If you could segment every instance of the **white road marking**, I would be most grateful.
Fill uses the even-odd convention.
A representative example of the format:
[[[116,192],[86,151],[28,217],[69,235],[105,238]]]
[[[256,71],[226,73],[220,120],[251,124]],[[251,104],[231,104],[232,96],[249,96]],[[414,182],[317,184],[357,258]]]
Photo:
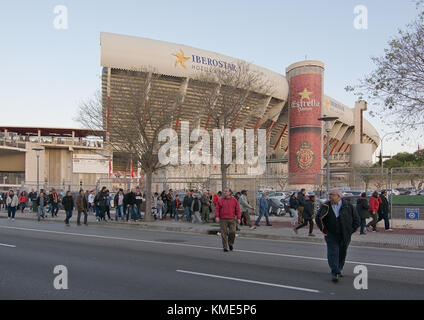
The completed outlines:
[[[5,244],[0,243],[0,246],[11,247],[12,248],[16,248],[16,246],[15,245],[11,245]]]
[[[104,239],[118,240],[138,242],[156,244],[161,244],[171,246],[189,247],[216,250],[222,251],[222,248],[206,246],[194,245],[178,243],[163,242],[159,241],[148,240],[127,238],[106,236],[95,235],[75,233],[55,231],[34,229],[28,228],[11,227],[5,226],[0,226],[0,228],[7,229],[45,233],[57,234],[75,236]],[[321,258],[315,257],[294,255],[278,253],[255,251],[237,249],[236,253],[247,253],[259,255],[265,255],[278,256],[290,258],[319,261],[323,261],[327,262],[327,258]],[[364,262],[346,261],[345,263],[358,265],[358,264],[398,269],[402,269],[420,271],[424,271],[424,268],[419,268],[415,267],[380,264]]]
[[[279,284],[269,283],[245,279],[228,277],[210,274],[194,272],[190,271],[180,270],[176,270],[177,272],[191,274],[201,276],[223,279],[242,282],[250,283],[269,286],[277,287],[294,290],[310,292],[315,293],[319,293],[320,291],[312,289],[297,287],[283,285]]]

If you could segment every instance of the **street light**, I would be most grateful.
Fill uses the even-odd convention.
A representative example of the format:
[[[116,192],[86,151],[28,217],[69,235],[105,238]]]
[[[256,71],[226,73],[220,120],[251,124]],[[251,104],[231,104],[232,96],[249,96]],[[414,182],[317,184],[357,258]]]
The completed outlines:
[[[35,147],[31,149],[35,151],[36,151],[37,161],[37,192],[39,195],[40,190],[39,185],[39,164],[40,152],[44,150],[44,148],[40,147]]]
[[[384,175],[384,171],[383,169],[384,165],[383,158],[383,141],[386,136],[392,134],[399,134],[400,132],[401,131],[396,131],[394,132],[386,133],[381,139],[381,147],[380,151],[381,163],[381,171],[382,175]]]
[[[330,161],[329,156],[330,158],[329,151],[329,139],[330,139],[329,135],[331,130],[330,130],[329,126],[329,122],[334,121],[335,121],[340,117],[332,117],[324,115],[323,116],[323,117],[317,119],[320,121],[324,121],[326,126],[327,139],[326,144],[326,153],[327,169],[327,173],[326,171],[327,177],[326,185],[327,193],[327,198],[329,194],[330,184]]]

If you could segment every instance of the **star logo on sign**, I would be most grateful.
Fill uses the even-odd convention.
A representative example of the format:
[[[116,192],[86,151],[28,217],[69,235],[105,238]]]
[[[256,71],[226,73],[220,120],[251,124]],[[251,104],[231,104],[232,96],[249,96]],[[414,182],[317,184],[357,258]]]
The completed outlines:
[[[304,92],[300,92],[299,95],[301,96],[301,100],[306,99],[310,100],[310,96],[312,93],[313,92],[309,92],[306,87],[303,91]]]
[[[176,54],[171,54],[176,57],[177,57],[177,60],[175,62],[174,67],[177,67],[178,64],[181,64],[182,67],[186,69],[187,68],[185,64],[186,61],[190,59],[189,57],[185,57],[184,54],[184,53],[180,48],[180,52]]]

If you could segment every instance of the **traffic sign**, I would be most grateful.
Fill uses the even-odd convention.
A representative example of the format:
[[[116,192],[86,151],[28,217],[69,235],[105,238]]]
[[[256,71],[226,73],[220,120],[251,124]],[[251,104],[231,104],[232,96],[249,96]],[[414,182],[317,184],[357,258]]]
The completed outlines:
[[[405,208],[405,218],[407,219],[414,220],[418,220],[419,218],[419,208]]]

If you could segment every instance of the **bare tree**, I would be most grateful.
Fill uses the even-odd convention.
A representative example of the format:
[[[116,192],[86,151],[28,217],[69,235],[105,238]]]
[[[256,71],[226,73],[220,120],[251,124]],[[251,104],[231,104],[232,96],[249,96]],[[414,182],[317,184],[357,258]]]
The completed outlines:
[[[232,132],[236,127],[244,129],[245,126],[250,120],[262,117],[265,113],[267,105],[266,101],[271,93],[271,86],[269,82],[265,80],[262,73],[253,70],[250,64],[243,62],[238,64],[236,69],[231,71],[215,69],[213,73],[204,73],[197,78],[197,89],[201,94],[201,102],[199,108],[199,113],[207,116],[209,127],[217,129],[231,129]],[[222,148],[220,162],[222,189],[227,188],[227,171],[230,164],[225,164],[224,153],[224,148]],[[254,99],[261,101],[261,104],[251,105]],[[224,146],[224,136],[221,134],[221,146]],[[232,148],[233,155],[237,152],[237,148]]]
[[[355,91],[355,94],[361,99],[365,99],[372,102],[372,109],[369,115],[379,117],[384,123],[395,128],[411,132],[411,130],[415,133],[420,132],[421,138],[424,131],[424,25],[424,17],[423,0],[415,1],[420,12],[416,20],[407,25],[406,30],[399,30],[398,35],[388,42],[388,48],[384,49],[384,55],[380,57],[374,57],[372,60],[376,68],[355,86],[347,86],[345,91]]]
[[[164,129],[171,128],[183,100],[181,93],[178,89],[170,89],[166,86],[161,85],[161,76],[148,72],[139,72],[116,70],[121,75],[119,79],[114,81],[113,90],[120,93],[112,95],[108,110],[107,96],[98,93],[92,98],[82,103],[79,107],[77,119],[84,127],[94,129],[107,128],[107,135],[106,148],[110,148],[112,152],[123,154],[126,158],[131,158],[134,164],[138,165],[146,176],[145,184],[146,200],[146,210],[145,217],[146,221],[152,220],[151,210],[152,206],[152,174],[165,167],[159,160],[158,151],[162,144],[158,141],[159,132]],[[150,96],[154,95],[154,99]]]

